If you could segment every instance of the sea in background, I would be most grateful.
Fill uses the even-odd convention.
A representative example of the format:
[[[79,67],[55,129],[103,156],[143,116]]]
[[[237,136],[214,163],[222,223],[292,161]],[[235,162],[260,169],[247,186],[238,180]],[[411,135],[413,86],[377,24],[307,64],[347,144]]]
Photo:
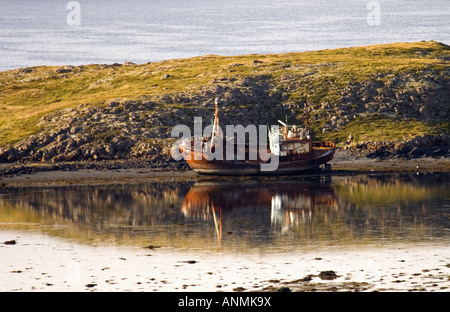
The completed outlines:
[[[112,0],[108,1],[96,0],[65,1],[59,0],[0,0],[0,71],[39,65],[58,65],[105,64],[127,62],[142,63],[212,54],[225,55],[235,55],[255,53],[284,53],[408,41],[433,40],[450,44],[450,7],[447,0],[406,1],[402,0],[385,0],[373,1],[363,0],[336,1],[278,0],[250,0],[246,1],[230,0],[150,0],[146,1],[132,0],[126,1]]]

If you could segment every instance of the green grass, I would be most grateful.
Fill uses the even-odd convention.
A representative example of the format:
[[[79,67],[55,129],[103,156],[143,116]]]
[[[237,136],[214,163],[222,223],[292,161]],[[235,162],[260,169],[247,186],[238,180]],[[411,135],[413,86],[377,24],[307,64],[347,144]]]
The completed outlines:
[[[36,124],[39,118],[56,110],[75,106],[85,103],[100,105],[114,99],[130,99],[149,98],[166,94],[173,95],[183,93],[193,94],[205,87],[218,84],[228,78],[239,79],[248,76],[264,76],[286,94],[293,101],[305,102],[316,108],[323,100],[338,105],[341,90],[351,83],[383,78],[374,78],[377,74],[394,75],[409,73],[421,75],[425,72],[441,74],[448,69],[450,53],[449,47],[436,42],[426,42],[404,43],[297,53],[235,56],[230,57],[213,55],[136,65],[118,66],[90,65],[75,68],[69,73],[56,73],[57,67],[35,67],[28,73],[17,70],[0,72],[0,146],[7,146],[41,130]],[[289,75],[293,80],[300,82],[295,90],[284,90],[282,78]],[[337,134],[336,139],[345,136],[344,132],[355,131],[364,124],[356,121],[341,134]],[[401,132],[411,126],[416,127],[418,132],[424,131],[419,124],[402,125]],[[370,134],[361,134],[361,137],[370,137]]]
[[[420,136],[426,134],[437,135],[443,132],[449,132],[448,123],[436,124],[431,125],[413,119],[407,120],[375,114],[367,116],[359,116],[344,127],[338,132],[333,132],[326,135],[322,138],[337,142],[345,142],[350,134],[353,137],[352,142],[377,141],[390,141],[392,142],[411,139],[416,136]]]

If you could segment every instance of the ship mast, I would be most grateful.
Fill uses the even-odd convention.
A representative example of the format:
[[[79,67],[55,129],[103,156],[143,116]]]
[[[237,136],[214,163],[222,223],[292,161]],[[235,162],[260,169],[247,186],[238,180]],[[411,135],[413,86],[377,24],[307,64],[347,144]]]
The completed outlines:
[[[309,116],[308,107],[306,103],[305,102],[304,109],[304,114],[303,118],[305,119],[304,126],[305,124],[305,129],[308,133],[309,131],[309,125],[308,120]]]
[[[219,99],[217,97],[215,100],[215,111],[213,127],[212,132],[211,143],[210,150],[212,151],[214,141],[214,137],[217,136],[216,132],[218,131],[216,130],[219,126],[219,122],[218,107],[218,103]]]

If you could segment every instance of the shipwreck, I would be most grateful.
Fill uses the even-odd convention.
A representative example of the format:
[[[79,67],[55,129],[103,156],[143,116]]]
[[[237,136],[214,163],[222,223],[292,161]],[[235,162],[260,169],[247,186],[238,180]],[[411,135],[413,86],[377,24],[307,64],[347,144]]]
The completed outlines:
[[[321,167],[329,169],[328,162],[333,159],[335,151],[335,143],[326,141],[313,141],[308,122],[308,115],[305,108],[305,113],[302,117],[303,125],[290,125],[279,120],[280,125],[272,126],[267,132],[268,142],[246,142],[224,135],[219,126],[219,117],[218,102],[216,98],[214,120],[211,134],[198,138],[192,137],[180,144],[179,151],[191,169],[200,174],[227,175],[277,175],[298,174],[309,171],[321,169]]]

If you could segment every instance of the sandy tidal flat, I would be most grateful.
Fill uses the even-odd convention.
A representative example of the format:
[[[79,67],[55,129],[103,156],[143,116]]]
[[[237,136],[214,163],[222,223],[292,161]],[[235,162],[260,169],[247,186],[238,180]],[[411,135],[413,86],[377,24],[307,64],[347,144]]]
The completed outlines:
[[[357,247],[335,247],[296,251],[283,254],[255,253],[203,252],[158,248],[81,245],[73,241],[51,237],[34,232],[0,231],[0,292],[31,291],[47,292],[58,291],[116,291],[173,292],[262,291],[391,291],[448,291],[450,287],[450,247],[439,244],[415,244]]]

